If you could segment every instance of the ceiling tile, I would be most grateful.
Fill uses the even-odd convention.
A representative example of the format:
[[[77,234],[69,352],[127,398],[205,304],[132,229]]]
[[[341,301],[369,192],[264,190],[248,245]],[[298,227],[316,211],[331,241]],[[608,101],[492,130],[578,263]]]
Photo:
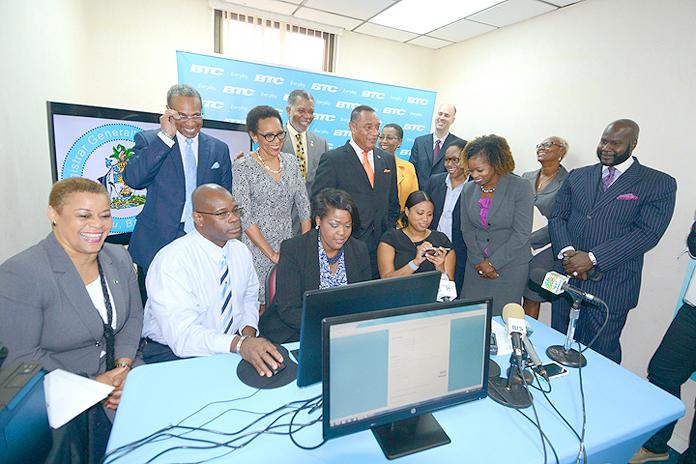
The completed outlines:
[[[371,19],[371,22],[420,34],[424,34],[439,28],[451,22],[468,16],[496,4],[501,0],[403,0],[392,7]]]
[[[378,37],[384,38],[400,42],[405,42],[411,39],[418,37],[418,34],[414,34],[412,33],[367,22],[355,29],[354,32],[356,32]]]
[[[468,19],[499,27],[502,27],[522,21],[557,9],[556,7],[545,3],[534,0],[508,0],[479,13],[469,16]]]
[[[583,0],[543,0],[547,3],[549,3],[559,7],[562,7],[570,5],[576,3],[578,3]]]
[[[239,5],[257,10],[261,10],[275,13],[277,14],[290,15],[297,9],[297,5],[273,0],[235,0],[235,2],[224,2],[230,5],[226,8],[230,11],[241,13],[246,13],[243,11],[235,10],[235,5]]]
[[[377,14],[394,3],[394,0],[352,0],[348,1],[342,0],[307,0],[304,6],[315,9],[341,14],[347,16],[366,20]]]
[[[438,49],[452,44],[453,42],[438,39],[425,36],[422,36],[408,42],[407,43],[421,46],[429,48]]]
[[[449,25],[443,27],[427,34],[428,36],[451,41],[458,42],[487,33],[498,28],[485,24],[469,21],[464,18]]]
[[[348,30],[351,30],[363,22],[362,20],[342,16],[302,7],[297,12],[294,16],[300,18],[334,26],[341,27]]]

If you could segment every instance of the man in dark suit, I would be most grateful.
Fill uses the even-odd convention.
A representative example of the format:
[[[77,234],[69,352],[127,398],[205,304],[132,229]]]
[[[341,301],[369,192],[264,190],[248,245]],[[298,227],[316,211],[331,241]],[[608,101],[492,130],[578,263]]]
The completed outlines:
[[[451,103],[444,103],[439,107],[435,120],[435,131],[430,134],[418,137],[414,141],[409,160],[414,165],[418,179],[418,185],[425,186],[432,175],[438,173],[447,172],[444,163],[444,157],[448,147],[459,138],[449,132],[450,127],[455,120],[456,108]]]
[[[306,182],[308,196],[311,194],[317,168],[321,155],[329,150],[326,139],[310,131],[309,128],[314,118],[314,99],[310,93],[302,89],[296,89],[288,95],[286,111],[288,116],[288,122],[285,126],[286,135],[281,151],[285,153],[292,153],[297,156],[299,165]],[[301,226],[295,205],[293,205],[292,213],[293,227],[293,235],[301,235]]]
[[[597,335],[591,348],[620,364],[621,359],[620,335],[629,311],[637,305],[639,295],[644,254],[658,243],[670,222],[675,206],[676,180],[662,172],[643,166],[631,154],[637,145],[639,129],[634,121],[622,119],[612,123],[605,129],[596,152],[601,163],[571,171],[557,194],[549,222],[549,229],[554,252],[561,261],[556,261],[556,270],[563,270],[576,279],[572,284],[606,302],[609,310],[606,327],[600,331],[606,316],[604,308],[583,303],[575,333],[575,339],[587,345]],[[552,326],[562,332],[566,331],[570,306],[568,298],[560,298],[552,304]]]
[[[139,282],[144,302],[146,298],[144,283],[146,271],[155,254],[163,247],[193,229],[191,195],[195,187],[208,183],[218,184],[230,191],[232,182],[231,162],[228,147],[224,142],[200,132],[202,125],[202,101],[199,93],[190,85],[178,84],[170,88],[167,94],[167,109],[160,118],[161,130],[144,131],[135,135],[134,154],[128,161],[123,174],[124,182],[133,189],[147,189],[147,200],[138,218],[130,241],[129,250],[134,261],[138,266]]]
[[[394,156],[376,147],[379,135],[380,121],[373,108],[361,104],[352,111],[349,126],[351,133],[351,140],[343,146],[323,154],[318,166],[312,192],[312,197],[325,188],[335,188],[347,191],[357,206],[361,220],[361,230],[355,235],[358,239],[366,243],[370,256],[373,278],[380,278],[377,266],[377,247],[383,233],[390,228],[394,228],[399,215],[399,205],[396,178],[396,168]]]

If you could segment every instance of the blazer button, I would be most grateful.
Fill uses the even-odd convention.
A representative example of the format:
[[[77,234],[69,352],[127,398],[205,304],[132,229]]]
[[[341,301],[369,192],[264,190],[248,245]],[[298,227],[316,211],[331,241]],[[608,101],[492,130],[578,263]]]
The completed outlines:
[[[96,347],[100,347],[101,346],[101,342],[99,341],[98,340],[95,344]]]

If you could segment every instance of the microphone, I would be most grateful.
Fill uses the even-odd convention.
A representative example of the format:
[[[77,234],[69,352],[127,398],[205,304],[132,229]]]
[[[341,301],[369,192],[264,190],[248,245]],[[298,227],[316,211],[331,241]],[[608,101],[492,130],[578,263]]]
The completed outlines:
[[[543,376],[545,380],[549,380],[546,370],[543,368],[542,363],[535,350],[533,345],[527,335],[525,316],[524,310],[522,306],[516,303],[509,303],[503,307],[503,319],[506,321],[506,325],[513,317],[513,323],[518,325],[520,320],[521,324],[524,329],[521,338],[522,344],[532,363],[532,368],[537,368],[537,371]],[[511,332],[511,338],[516,334]]]
[[[513,303],[508,303],[503,307],[502,318],[506,325],[507,333],[511,338],[514,357],[520,370],[523,370],[523,343],[522,339],[523,335],[526,335],[526,328],[524,318],[525,313],[523,309],[519,304]]]
[[[569,284],[570,277],[553,271],[547,272],[539,268],[535,268],[530,274],[530,280],[544,289],[556,295],[559,295],[566,292],[577,298],[593,303],[602,302],[602,300],[580,289]]]

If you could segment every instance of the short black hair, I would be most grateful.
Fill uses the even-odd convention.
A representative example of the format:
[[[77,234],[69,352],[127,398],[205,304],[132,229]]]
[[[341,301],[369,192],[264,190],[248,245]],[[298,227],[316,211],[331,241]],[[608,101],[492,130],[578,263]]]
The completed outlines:
[[[271,118],[277,118],[282,126],[283,122],[279,112],[276,109],[266,105],[263,105],[252,108],[247,115],[246,124],[248,132],[257,133],[258,126],[258,122],[262,119]]]
[[[361,105],[357,107],[351,112],[351,116],[350,120],[353,124],[357,124],[358,120],[362,117],[362,113],[365,112],[370,112],[375,113],[375,111],[372,107],[365,105]]]
[[[360,231],[361,223],[358,208],[351,196],[344,190],[329,188],[325,188],[318,193],[312,200],[311,209],[311,217],[314,222],[318,216],[321,220],[328,214],[330,210],[335,209],[348,211],[351,217],[354,234]]]
[[[482,155],[494,169],[499,176],[505,176],[513,172],[515,168],[515,163],[509,146],[505,138],[495,135],[487,135],[479,137],[474,140],[467,143],[464,150],[465,160],[467,161],[476,156]]]
[[[396,130],[397,134],[400,139],[403,139],[403,129],[397,124],[393,123],[389,123],[384,126],[383,129],[390,128],[394,128],[392,129]]]

